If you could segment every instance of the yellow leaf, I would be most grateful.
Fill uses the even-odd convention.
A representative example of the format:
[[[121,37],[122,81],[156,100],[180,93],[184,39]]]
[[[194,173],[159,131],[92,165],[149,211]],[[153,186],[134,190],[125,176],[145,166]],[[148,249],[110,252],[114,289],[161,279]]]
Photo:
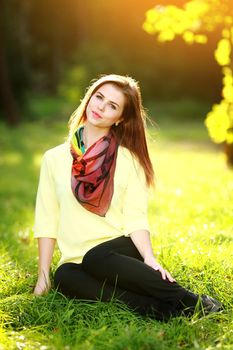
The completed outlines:
[[[157,11],[155,10],[157,9],[151,9],[147,11],[146,14],[146,21],[152,23],[156,21],[158,19],[159,15]]]
[[[219,104],[214,104],[211,111],[207,114],[207,116],[205,120],[205,125],[207,126],[210,137],[212,138],[214,142],[219,143],[226,141],[228,130],[231,126],[231,123],[229,111],[229,105],[226,100],[222,100]]]
[[[198,34],[200,35],[195,35],[194,38],[195,42],[202,44],[205,44],[207,41],[208,40],[206,35],[204,35]]]
[[[154,27],[151,23],[145,22],[144,22],[142,26],[143,30],[144,30],[149,34],[154,34],[156,31]]]
[[[230,37],[230,30],[229,30],[225,28],[222,30],[222,36],[225,38],[229,39]]]
[[[201,0],[197,0],[193,1],[190,1],[185,4],[184,7],[186,10],[186,11],[191,13],[192,15],[193,16],[198,17],[202,16],[206,13],[208,12],[210,6],[208,3]]]
[[[223,66],[225,65],[229,65],[231,61],[230,57],[231,51],[231,45],[229,39],[223,38],[218,43],[217,48],[214,53],[216,59],[219,65]]]
[[[163,42],[164,41],[172,41],[174,38],[175,37],[175,33],[171,30],[167,29],[169,30],[165,30],[160,33],[158,39]]]
[[[224,87],[222,91],[224,99],[230,103],[233,103],[233,85],[228,85]]]
[[[191,31],[187,31],[183,34],[183,38],[187,43],[192,44],[194,41],[194,35]]]
[[[233,17],[231,16],[225,16],[224,20],[225,24],[227,24],[228,25],[233,23]]]

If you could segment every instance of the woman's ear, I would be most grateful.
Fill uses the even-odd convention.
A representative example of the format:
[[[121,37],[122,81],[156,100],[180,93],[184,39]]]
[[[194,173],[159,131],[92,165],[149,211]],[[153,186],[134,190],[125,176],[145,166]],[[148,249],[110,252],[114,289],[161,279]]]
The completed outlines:
[[[116,122],[115,121],[115,126],[118,126],[124,119],[122,117],[121,119]]]

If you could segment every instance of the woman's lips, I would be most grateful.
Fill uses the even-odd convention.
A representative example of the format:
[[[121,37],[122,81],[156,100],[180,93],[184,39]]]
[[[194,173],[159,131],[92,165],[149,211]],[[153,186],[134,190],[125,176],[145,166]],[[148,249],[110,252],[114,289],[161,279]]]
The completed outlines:
[[[102,118],[99,114],[94,111],[92,111],[93,116],[98,119],[101,119]]]

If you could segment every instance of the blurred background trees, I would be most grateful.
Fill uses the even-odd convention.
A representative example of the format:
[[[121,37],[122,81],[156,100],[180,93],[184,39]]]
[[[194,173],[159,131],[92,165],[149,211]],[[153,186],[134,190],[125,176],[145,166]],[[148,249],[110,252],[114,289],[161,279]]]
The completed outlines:
[[[207,115],[205,122],[210,135],[214,142],[219,143],[225,142],[228,155],[229,162],[233,164],[233,51],[233,23],[232,2],[229,0],[192,0],[185,3],[182,8],[172,5],[163,6],[159,5],[151,9],[146,12],[146,19],[143,25],[144,30],[150,34],[157,36],[158,41],[163,42],[174,40],[176,36],[181,36],[186,43],[191,44],[195,43],[202,44],[207,44],[209,33],[214,31],[217,27],[221,29],[221,35],[219,36],[217,44],[213,54],[217,62],[222,69],[222,83],[221,100],[218,104],[214,104],[211,111]]]
[[[77,99],[89,82],[99,74],[113,72],[132,75],[141,82],[145,100],[163,99],[168,100],[183,96],[211,101],[219,97],[220,85],[219,80],[220,70],[212,58],[212,51],[216,44],[216,35],[210,38],[208,47],[195,47],[190,50],[181,40],[173,43],[169,46],[162,46],[142,30],[142,25],[147,9],[159,2],[154,0],[136,1],[130,0],[126,2],[122,0],[117,1],[89,0],[84,2],[80,0],[68,0],[64,3],[60,0],[1,0],[1,19],[3,31],[2,48],[4,49],[13,93],[18,104],[22,106],[27,98],[27,93],[55,94],[59,92],[67,96],[77,105]],[[160,4],[167,1],[159,1]]]
[[[159,5],[160,10],[170,4],[182,8],[188,2],[183,0],[147,0],[141,1],[105,0],[69,0],[65,2],[60,0],[1,0],[0,23],[1,27],[0,42],[0,96],[1,102],[0,117],[11,125],[23,120],[31,120],[47,116],[59,118],[62,114],[65,121],[77,106],[91,80],[101,74],[114,73],[131,75],[140,82],[144,103],[153,119],[157,119],[160,109],[164,109],[166,114],[178,119],[196,119],[203,120],[211,105],[220,101],[222,88],[221,83],[222,67],[216,62],[213,53],[222,34],[222,23],[214,17],[210,14],[207,25],[214,27],[208,33],[208,41],[205,46],[198,43],[206,41],[205,27],[201,33],[192,34],[192,30],[186,30],[186,42],[194,41],[194,45],[188,46],[180,35],[168,45],[164,45],[142,29],[142,24],[148,17],[148,9]],[[229,6],[226,12],[232,13]],[[199,0],[200,4],[208,1]],[[192,15],[196,11],[190,9]],[[224,4],[231,1],[223,0]]]

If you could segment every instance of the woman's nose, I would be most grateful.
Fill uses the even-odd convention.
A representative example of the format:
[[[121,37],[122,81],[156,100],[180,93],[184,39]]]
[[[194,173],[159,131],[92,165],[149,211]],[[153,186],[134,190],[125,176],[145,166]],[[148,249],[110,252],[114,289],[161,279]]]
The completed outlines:
[[[101,100],[98,104],[98,109],[102,111],[104,108],[104,102],[102,101]]]

